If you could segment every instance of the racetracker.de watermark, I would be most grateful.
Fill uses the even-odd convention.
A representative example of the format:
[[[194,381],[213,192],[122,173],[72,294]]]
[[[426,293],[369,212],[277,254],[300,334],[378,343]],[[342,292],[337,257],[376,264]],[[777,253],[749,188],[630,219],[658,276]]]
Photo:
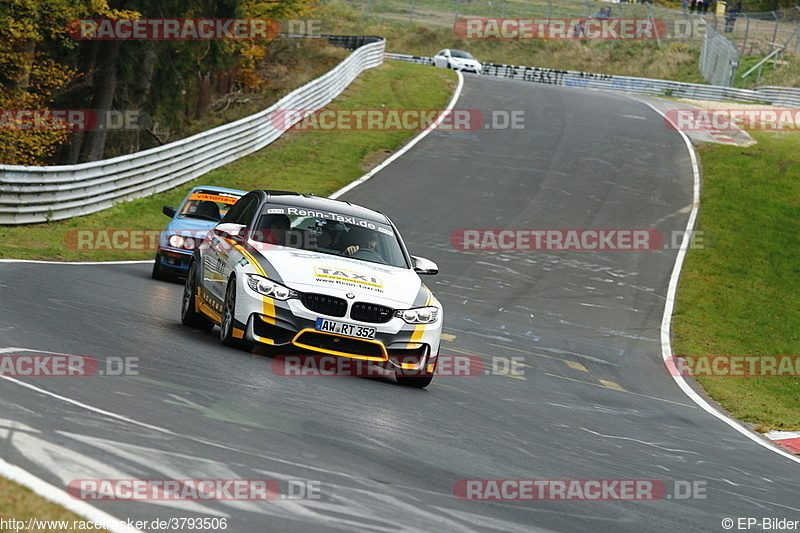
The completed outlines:
[[[317,480],[284,480],[278,481],[270,479],[78,479],[70,481],[67,487],[67,492],[72,498],[87,501],[101,501],[105,500],[122,501],[266,501],[279,499],[284,500],[319,500],[323,498],[322,482]]]
[[[161,248],[169,247],[180,250],[193,251],[199,249],[208,234],[208,230],[179,230],[174,233],[161,230],[135,229],[91,229],[77,230],[66,231],[64,239],[65,245],[68,249],[79,251],[130,251],[134,252],[149,251],[154,252]],[[272,249],[278,241],[276,233],[270,230],[245,230],[235,235],[213,232],[212,236],[218,249],[231,249],[246,243],[249,248],[263,251]],[[316,248],[318,235],[312,232],[306,232],[299,230],[286,230],[284,245],[293,248],[312,250]]]
[[[0,131],[88,131],[95,130],[118,131],[133,131],[140,130],[148,124],[149,119],[143,112],[136,110],[128,110],[124,111],[112,110],[70,109],[53,110],[49,109],[0,109]]]
[[[663,120],[669,129],[687,131],[730,130],[763,131],[795,131],[800,129],[800,109],[794,109],[767,107],[753,107],[738,109],[727,108],[713,109],[674,109],[667,111]]]
[[[680,249],[685,239],[689,239],[688,245],[689,249],[701,249],[705,247],[703,231],[688,232],[680,231],[664,232],[646,229],[463,229],[454,231],[450,238],[451,245],[454,249],[462,251],[648,251],[667,249]]]
[[[419,356],[396,357],[397,364],[406,364],[408,368],[397,368],[384,362],[374,362],[321,354],[278,355],[271,360],[271,369],[276,375],[284,377],[340,377],[344,376],[361,377],[369,377],[386,376],[391,371],[400,373],[417,371],[420,361]],[[488,362],[475,355],[438,355],[436,364],[435,375],[441,377],[473,377],[483,375],[524,376],[523,357],[492,357]]]
[[[11,355],[1,354],[0,359],[0,375],[12,377],[88,377],[96,375],[105,376],[139,375],[138,367],[139,357],[122,357],[110,356],[98,361],[96,358],[89,356],[50,354]]]
[[[70,37],[77,40],[273,40],[281,33],[280,23],[271,19],[192,18],[111,19],[107,18],[93,18],[91,19],[74,19],[67,25],[67,32]]]
[[[154,252],[162,248],[170,247],[175,249],[191,251],[199,249],[209,230],[181,230],[174,233],[169,233],[162,230],[134,229],[86,229],[84,230],[69,230],[65,233],[64,242],[68,249],[79,251],[129,251],[134,252],[149,251]],[[214,237],[218,246],[230,248],[246,243],[251,248],[263,251],[274,247],[278,237],[270,230],[246,230],[239,234],[225,237],[220,234]],[[316,244],[316,235],[298,231],[288,230],[286,234],[285,246],[311,250]]]
[[[763,355],[754,356],[710,355],[708,356],[690,356],[670,357],[665,360],[665,368],[671,376],[715,377],[800,377],[800,356],[767,356]]]
[[[499,18],[465,17],[454,21],[453,34],[460,39],[529,40],[639,40],[682,39],[704,37],[704,28],[701,21],[667,21],[651,18]]]
[[[666,499],[686,500],[691,499],[706,499],[706,482],[678,480],[668,481],[652,479],[461,479],[453,485],[453,493],[458,499],[472,501],[652,501]]]
[[[319,110],[311,109],[283,109],[276,111],[270,115],[271,122],[276,129],[283,131],[290,129],[301,130],[346,131],[374,130],[397,131],[418,131],[433,127],[438,130],[453,131],[468,131],[482,129],[505,130],[515,130],[524,129],[525,110],[494,110],[485,112],[474,109],[457,109],[449,110],[427,109],[330,109]]]

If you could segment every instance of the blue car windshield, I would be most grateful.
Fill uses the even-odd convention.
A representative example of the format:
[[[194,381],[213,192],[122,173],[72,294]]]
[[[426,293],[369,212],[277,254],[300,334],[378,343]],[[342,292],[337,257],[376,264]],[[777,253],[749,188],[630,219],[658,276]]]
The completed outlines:
[[[181,207],[178,213],[178,218],[192,218],[217,222],[221,219],[240,197],[214,192],[197,190],[192,192]]]

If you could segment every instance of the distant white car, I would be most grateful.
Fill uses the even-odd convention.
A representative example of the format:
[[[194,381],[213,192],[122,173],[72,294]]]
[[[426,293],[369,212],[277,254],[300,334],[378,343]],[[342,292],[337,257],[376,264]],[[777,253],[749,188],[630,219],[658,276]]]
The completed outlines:
[[[468,52],[454,49],[442,49],[433,58],[435,66],[465,71],[471,71],[477,73],[481,73],[483,66],[477,59]]]

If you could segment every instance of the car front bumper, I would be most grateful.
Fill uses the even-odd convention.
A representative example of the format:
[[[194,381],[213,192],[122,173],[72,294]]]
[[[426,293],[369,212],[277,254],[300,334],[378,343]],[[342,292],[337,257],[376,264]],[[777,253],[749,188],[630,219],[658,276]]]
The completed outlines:
[[[350,319],[319,315],[305,308],[299,300],[277,301],[267,298],[254,298],[248,294],[238,293],[237,298],[237,308],[234,335],[259,344],[285,350],[289,353],[315,353],[360,360],[383,364],[390,369],[421,370],[434,367],[439,350],[443,318],[441,311],[436,322],[429,324],[408,324],[396,316],[383,324],[354,321]],[[376,329],[374,339],[364,339],[315,329],[318,317]]]
[[[193,256],[193,252],[189,251],[170,248],[159,247],[156,253],[155,260],[163,271],[167,273],[185,277],[187,275],[190,262]]]

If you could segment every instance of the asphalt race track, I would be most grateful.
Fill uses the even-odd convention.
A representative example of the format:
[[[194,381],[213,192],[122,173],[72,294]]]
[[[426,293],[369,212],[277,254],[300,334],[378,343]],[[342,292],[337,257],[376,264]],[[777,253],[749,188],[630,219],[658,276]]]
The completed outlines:
[[[100,501],[93,504],[119,518],[225,517],[232,532],[385,531],[549,531],[572,532],[722,531],[724,518],[800,518],[797,490],[798,464],[750,440],[698,407],[680,390],[662,366],[659,331],[676,248],[641,251],[461,251],[451,246],[451,234],[462,229],[649,229],[668,237],[685,229],[692,203],[692,168],[685,142],[650,108],[632,98],[601,92],[468,76],[457,108],[484,111],[524,111],[524,129],[436,131],[369,181],[346,194],[344,199],[385,211],[399,227],[412,253],[437,261],[442,274],[425,279],[445,306],[444,354],[477,356],[487,364],[515,361],[496,371],[469,377],[439,376],[427,390],[406,389],[385,378],[280,377],[271,372],[271,358],[222,347],[215,332],[204,333],[179,324],[181,285],[152,281],[148,264],[85,265],[0,263],[0,349],[7,355],[54,353],[93,356],[107,375],[0,379],[0,457],[62,488],[79,479],[273,479],[288,491],[310,481],[316,497],[265,501]],[[655,501],[465,501],[454,496],[454,486],[464,479],[655,480],[667,491]],[[109,375],[125,360],[137,363],[138,375]]]

